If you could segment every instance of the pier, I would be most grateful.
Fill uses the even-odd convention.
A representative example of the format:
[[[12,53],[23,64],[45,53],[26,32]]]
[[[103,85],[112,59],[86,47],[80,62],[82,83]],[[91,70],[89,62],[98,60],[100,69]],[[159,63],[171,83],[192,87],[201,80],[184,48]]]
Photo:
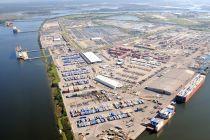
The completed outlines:
[[[40,56],[32,57],[30,58],[28,54],[29,53],[34,52],[38,52],[44,49],[36,50],[24,50],[19,46],[20,47],[16,47],[16,55],[17,59],[28,60],[33,60],[37,59],[50,57],[51,55]]]
[[[26,51],[27,53],[34,52],[39,52],[40,50],[44,50],[42,49],[38,50],[32,50]]]
[[[21,33],[29,33],[38,32],[38,30],[35,30],[23,31],[18,28],[14,25],[12,24],[14,23],[7,23],[6,25],[7,27],[11,27],[13,31],[14,34]]]
[[[51,57],[51,55],[48,55],[44,56],[34,57],[26,59],[27,60],[32,60],[44,58]]]
[[[37,30],[32,30],[30,31],[21,31],[17,33],[30,33],[37,32]]]

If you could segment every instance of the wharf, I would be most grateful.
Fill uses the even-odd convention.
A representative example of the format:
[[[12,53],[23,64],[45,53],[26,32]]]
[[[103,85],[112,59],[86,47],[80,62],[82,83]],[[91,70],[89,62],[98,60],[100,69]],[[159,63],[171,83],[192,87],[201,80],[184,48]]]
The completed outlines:
[[[136,140],[138,136],[139,137],[146,129],[146,127],[144,126],[140,126],[136,129],[138,129],[138,131],[136,131],[129,133],[128,137],[131,139],[135,140],[135,138]]]
[[[27,60],[31,60],[38,59],[42,58],[51,57],[51,55],[40,56],[32,57],[30,58],[28,54],[29,53],[34,52],[38,52],[41,50],[28,50],[30,51],[24,50],[22,50],[19,52],[16,51],[16,54],[18,59]]]
[[[31,31],[21,31],[17,33],[30,33],[37,32],[37,30],[33,30]]]
[[[26,59],[27,60],[31,60],[43,58],[51,57],[51,55],[46,55],[48,56],[44,56],[34,57]]]
[[[146,128],[145,124],[153,117],[157,115],[157,112],[169,105],[174,99],[177,93],[189,79],[193,78],[194,71],[188,68],[191,60],[199,55],[199,50],[197,54],[188,50],[192,56],[185,55],[179,45],[175,49],[170,49],[163,47],[159,50],[153,50],[145,48],[137,48],[133,46],[133,42],[139,40],[132,40],[136,37],[132,36],[125,38],[123,42],[119,42],[125,34],[114,28],[110,30],[105,27],[101,30],[97,26],[91,25],[92,21],[90,21],[90,25],[87,26],[87,21],[84,22],[83,18],[73,20],[62,18],[47,21],[41,28],[40,37],[40,43],[42,48],[47,48],[57,69],[58,75],[60,78],[59,86],[62,93],[62,98],[73,133],[77,140],[82,135],[84,139],[90,140],[107,138],[112,139],[111,137],[116,134],[122,137],[128,136],[131,139],[136,139],[140,134],[144,132]],[[94,78],[98,75],[102,75],[119,82],[123,83],[123,87],[113,90],[104,85],[105,82],[98,83]],[[103,61],[99,63],[88,64],[81,58],[80,53],[93,50],[96,55]],[[157,45],[151,41],[156,40],[158,44],[163,44],[159,41],[161,37],[165,42],[165,38],[160,36],[161,32],[158,32],[157,37],[152,39],[139,39],[146,44]],[[95,36],[95,32],[99,32],[107,39],[96,39],[94,38],[90,40],[91,36]],[[108,34],[103,30],[110,31],[110,35],[117,31],[116,40],[107,38]],[[102,49],[109,41],[113,44],[113,48]],[[177,36],[175,31],[171,30],[171,40]],[[109,110],[99,107],[107,105],[112,108]],[[143,103],[139,104],[134,101],[138,99],[142,99]],[[145,88],[158,89],[154,91],[149,91]],[[163,91],[171,94],[164,94],[156,91]],[[174,50],[177,50],[177,57],[174,53]],[[123,64],[118,64],[119,59]],[[68,31],[63,30],[65,26]],[[84,28],[88,28],[88,30],[83,31]],[[187,33],[184,29],[182,33]],[[167,31],[170,27],[166,27]],[[76,114],[84,114],[82,116]],[[123,114],[127,114],[126,118]]]

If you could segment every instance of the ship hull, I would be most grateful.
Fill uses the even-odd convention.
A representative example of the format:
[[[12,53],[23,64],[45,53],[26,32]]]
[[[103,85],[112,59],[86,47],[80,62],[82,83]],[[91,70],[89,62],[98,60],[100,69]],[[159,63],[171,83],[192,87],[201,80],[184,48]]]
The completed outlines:
[[[199,89],[203,86],[205,79],[205,77],[199,85],[197,85],[197,86],[192,92],[185,97],[181,96],[176,95],[178,96],[176,96],[176,101],[179,103],[184,103],[188,102],[191,97],[195,94],[196,94]]]
[[[160,131],[162,129],[163,129],[164,126],[168,124],[168,123],[172,118],[175,114],[175,112],[167,119],[163,120],[163,124],[159,127],[158,128],[153,126],[154,125],[148,124],[147,125],[146,129],[149,131],[156,133]]]
[[[18,33],[18,31],[13,29],[13,33],[16,34]]]
[[[176,112],[175,111],[175,107],[170,105],[170,109],[171,107],[173,111],[173,113],[167,115],[169,116],[166,118],[162,116],[160,112],[161,112],[164,114],[166,114],[164,112],[166,111],[160,111],[159,114],[157,114],[155,118],[162,120],[163,121],[160,121],[158,125],[155,125],[150,122],[149,124],[148,122],[146,129],[152,132],[156,132],[156,133],[160,131],[162,129],[163,129],[164,126],[168,124],[168,123],[172,118],[175,114]],[[169,107],[168,108],[169,110]]]
[[[168,124],[168,123],[172,118],[175,114],[175,111],[169,118],[164,120],[163,125],[159,128],[155,128],[155,132],[157,133],[158,132],[162,129],[163,129],[164,126]]]
[[[28,56],[27,51],[24,51],[20,48],[22,47],[16,47],[16,55],[17,59],[21,60],[25,60],[29,59]]]

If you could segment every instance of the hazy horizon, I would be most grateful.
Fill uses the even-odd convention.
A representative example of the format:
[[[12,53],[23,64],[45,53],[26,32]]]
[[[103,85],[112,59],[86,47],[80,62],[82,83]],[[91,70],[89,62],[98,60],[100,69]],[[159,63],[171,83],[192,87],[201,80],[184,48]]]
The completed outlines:
[[[96,3],[111,2],[114,3],[112,2],[128,3],[134,3],[132,2],[139,3],[143,2],[146,3],[159,3],[157,2],[166,3],[171,3],[175,2],[186,3],[193,4],[191,3],[198,4],[206,4],[206,3],[210,4],[210,1],[208,0],[5,0],[7,1],[3,0],[4,1],[0,0],[0,3],[18,3],[22,2],[26,3],[35,2],[40,2],[38,3],[43,2],[43,3],[50,2],[80,2],[78,3],[82,2],[86,3],[91,2],[91,3],[95,2]]]

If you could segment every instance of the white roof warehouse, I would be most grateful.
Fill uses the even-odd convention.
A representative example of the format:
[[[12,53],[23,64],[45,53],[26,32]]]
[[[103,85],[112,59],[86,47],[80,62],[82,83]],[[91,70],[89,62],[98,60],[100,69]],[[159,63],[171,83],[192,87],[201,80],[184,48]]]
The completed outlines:
[[[98,62],[102,62],[102,60],[92,52],[87,52],[85,53],[81,53],[81,55],[85,61],[89,64],[98,63]]]
[[[104,76],[100,75],[96,76],[95,80],[100,83],[110,88],[114,89],[122,87],[123,85],[119,83],[119,82]]]

